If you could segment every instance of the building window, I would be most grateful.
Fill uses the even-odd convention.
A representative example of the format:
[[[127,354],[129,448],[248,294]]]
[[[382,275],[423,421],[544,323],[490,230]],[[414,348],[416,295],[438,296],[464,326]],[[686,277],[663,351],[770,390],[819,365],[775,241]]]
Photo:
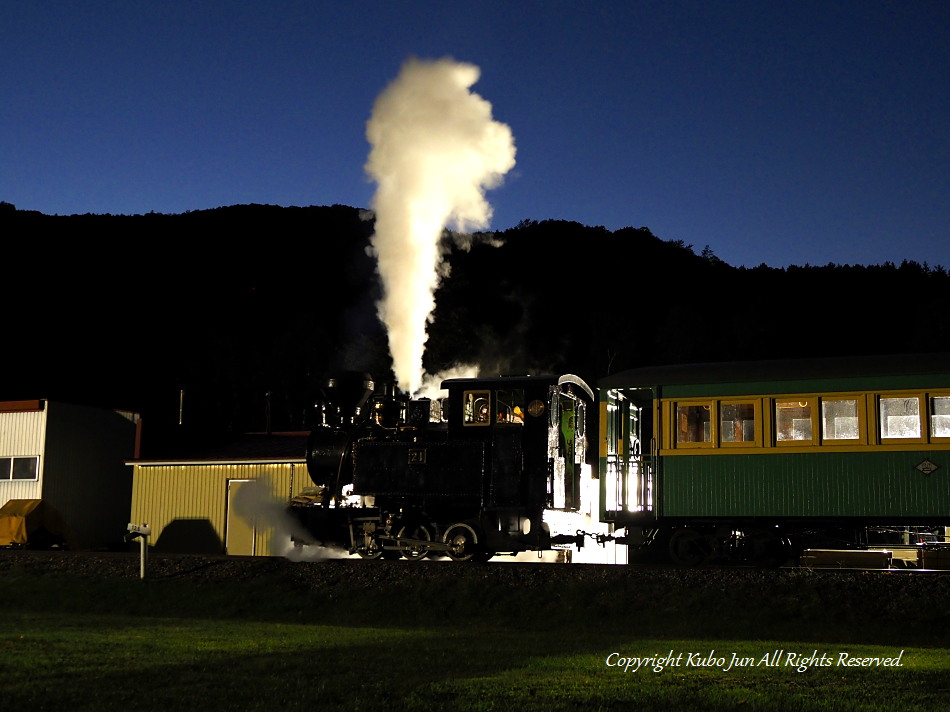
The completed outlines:
[[[38,457],[8,457],[0,458],[0,480],[36,480],[38,477]]]
[[[880,426],[880,439],[900,439],[905,440],[922,438],[920,399],[915,396],[905,396],[885,397],[881,396],[879,400]]]
[[[814,422],[816,412],[814,399],[801,398],[803,399],[779,400],[774,401],[775,438],[778,445],[806,445],[813,444],[815,431]]]
[[[724,401],[719,404],[719,430],[721,443],[725,445],[732,444],[747,444],[756,442],[756,406],[754,402],[730,402]]]
[[[711,402],[702,404],[676,404],[676,446],[699,446],[712,443],[711,424]]]
[[[824,398],[822,402],[822,438],[826,441],[858,441],[862,439],[862,426],[859,408],[859,403],[857,399],[832,399]]]

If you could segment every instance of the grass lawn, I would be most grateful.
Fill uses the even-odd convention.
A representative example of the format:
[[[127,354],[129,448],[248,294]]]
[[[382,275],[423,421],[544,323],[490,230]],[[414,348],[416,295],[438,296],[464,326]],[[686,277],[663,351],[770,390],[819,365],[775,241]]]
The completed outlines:
[[[0,592],[6,603],[0,622],[0,694],[5,709],[18,710],[235,710],[611,710],[933,710],[945,708],[950,691],[950,648],[903,643],[892,635],[884,642],[830,642],[824,631],[804,628],[790,638],[764,638],[760,621],[746,638],[740,626],[729,629],[730,637],[709,637],[711,612],[696,617],[697,636],[657,635],[665,623],[654,615],[650,625],[638,626],[635,616],[588,625],[565,618],[523,616],[499,623],[476,602],[468,607],[471,615],[422,615],[433,600],[397,586],[384,605],[377,597],[332,602],[318,592],[269,592],[265,582],[197,584],[184,581],[110,582],[21,574],[0,578]],[[688,615],[658,608],[678,634],[690,627]],[[899,657],[897,666],[844,666],[842,661]],[[528,611],[538,592],[511,592],[511,605]]]

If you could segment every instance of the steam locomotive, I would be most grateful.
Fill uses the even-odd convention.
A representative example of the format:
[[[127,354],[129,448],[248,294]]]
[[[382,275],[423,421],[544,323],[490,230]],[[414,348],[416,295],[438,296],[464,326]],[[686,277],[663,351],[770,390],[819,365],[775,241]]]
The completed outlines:
[[[375,394],[376,386],[370,375],[349,373],[327,380],[320,423],[312,430],[307,450],[307,467],[315,487],[303,490],[290,504],[289,510],[300,526],[293,543],[341,546],[367,559],[404,557],[413,560],[440,554],[457,561],[485,560],[499,553],[514,554],[579,544],[578,530],[592,519],[584,507],[584,485],[592,480],[587,424],[595,393],[575,375],[453,379],[442,382],[446,398],[409,400],[394,393]]]
[[[577,552],[590,537],[614,552],[615,561],[656,555],[680,565],[732,562],[777,565],[807,548],[863,548],[894,545],[946,546],[950,528],[950,356],[935,354],[681,365],[635,369],[602,378],[596,392],[574,375],[452,379],[441,384],[449,396],[440,400],[411,400],[377,393],[371,376],[352,374],[327,381],[327,404],[308,444],[308,469],[315,486],[300,493],[288,508],[301,526],[297,544],[331,543],[366,558],[446,556],[457,561],[483,560],[495,555],[561,549]]]

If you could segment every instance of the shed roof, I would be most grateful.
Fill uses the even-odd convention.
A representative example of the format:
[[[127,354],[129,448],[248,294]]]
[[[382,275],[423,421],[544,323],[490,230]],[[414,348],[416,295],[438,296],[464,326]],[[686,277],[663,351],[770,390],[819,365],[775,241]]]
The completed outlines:
[[[131,460],[126,464],[141,465],[195,464],[290,463],[304,463],[306,459],[307,442],[310,432],[281,432],[277,433],[253,433],[240,435],[228,440],[211,442],[197,446],[181,446],[164,457],[147,459]]]

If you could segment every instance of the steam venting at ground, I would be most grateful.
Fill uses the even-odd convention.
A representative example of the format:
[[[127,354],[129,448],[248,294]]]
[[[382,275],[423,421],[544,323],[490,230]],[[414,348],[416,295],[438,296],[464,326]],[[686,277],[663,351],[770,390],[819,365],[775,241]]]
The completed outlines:
[[[258,531],[270,530],[271,551],[263,552],[268,555],[282,555],[294,561],[316,561],[328,559],[345,558],[349,553],[338,548],[323,546],[306,546],[298,548],[291,545],[291,538],[295,535],[307,540],[311,537],[291,516],[287,510],[286,501],[273,496],[261,481],[256,480],[243,483],[231,502],[234,510],[249,526]]]
[[[397,384],[404,390],[416,395],[422,385],[424,374],[422,364],[427,324],[435,307],[434,294],[440,279],[440,240],[447,225],[462,232],[488,227],[492,212],[484,191],[496,187],[515,162],[515,149],[510,127],[493,120],[491,104],[470,90],[481,74],[477,67],[445,58],[437,61],[408,60],[397,77],[376,99],[366,133],[372,147],[365,170],[377,186],[372,204],[376,218],[373,242],[384,294],[378,306],[380,318],[386,326]]]

